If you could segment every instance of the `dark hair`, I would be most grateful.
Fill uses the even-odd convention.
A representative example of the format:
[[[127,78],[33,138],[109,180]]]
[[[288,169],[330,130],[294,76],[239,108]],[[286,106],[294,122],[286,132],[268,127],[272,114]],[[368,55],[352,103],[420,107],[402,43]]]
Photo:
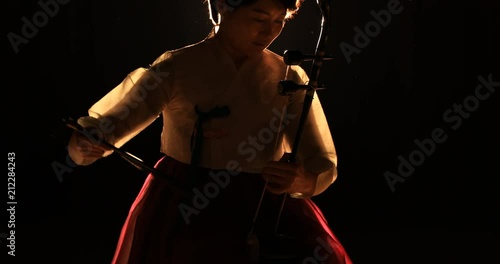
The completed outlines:
[[[300,7],[303,0],[276,0],[284,6],[287,10],[286,20],[291,19],[298,11]],[[209,15],[210,19],[215,26],[220,22],[218,18],[218,13],[217,8],[215,2],[218,0],[205,0],[208,4],[209,11]],[[228,5],[235,8],[252,4],[258,0],[225,0]]]

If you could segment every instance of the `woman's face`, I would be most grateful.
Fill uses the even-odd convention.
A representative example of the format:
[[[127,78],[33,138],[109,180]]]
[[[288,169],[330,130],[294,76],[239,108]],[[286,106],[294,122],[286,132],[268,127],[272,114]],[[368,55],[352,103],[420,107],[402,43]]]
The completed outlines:
[[[287,10],[282,4],[275,0],[257,0],[255,3],[237,8],[232,12],[226,12],[223,16],[220,27],[220,33],[224,32],[226,43],[237,54],[243,56],[251,56],[259,53],[266,48],[278,37],[282,30]]]

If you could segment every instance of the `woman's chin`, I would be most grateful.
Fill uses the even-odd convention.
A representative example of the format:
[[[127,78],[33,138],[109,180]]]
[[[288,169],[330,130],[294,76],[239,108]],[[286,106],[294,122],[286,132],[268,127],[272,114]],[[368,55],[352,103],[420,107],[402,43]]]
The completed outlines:
[[[247,50],[247,56],[251,57],[254,56],[258,55],[264,51],[266,47],[264,46],[253,46]]]
[[[265,44],[264,44],[253,42],[251,46],[254,48],[258,49],[263,50],[269,45]]]

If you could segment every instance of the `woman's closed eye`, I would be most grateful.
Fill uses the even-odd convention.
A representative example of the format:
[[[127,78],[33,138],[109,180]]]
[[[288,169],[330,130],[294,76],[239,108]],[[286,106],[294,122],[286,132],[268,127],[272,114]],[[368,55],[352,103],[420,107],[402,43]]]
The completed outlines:
[[[259,23],[263,23],[267,21],[264,19],[257,18],[253,18],[253,20]],[[276,24],[283,25],[284,21],[285,20],[275,20],[274,23]]]

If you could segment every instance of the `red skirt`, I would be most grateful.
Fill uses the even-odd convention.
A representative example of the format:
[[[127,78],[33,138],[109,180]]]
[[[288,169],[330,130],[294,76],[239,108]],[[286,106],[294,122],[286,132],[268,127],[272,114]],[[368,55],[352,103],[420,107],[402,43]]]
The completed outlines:
[[[260,174],[240,173],[202,168],[193,171],[190,166],[167,156],[159,160],[155,167],[184,183],[189,175],[196,175],[196,183],[187,196],[173,190],[166,179],[149,175],[131,208],[122,229],[113,259],[112,264],[143,264],[256,263],[256,256],[260,256],[258,263],[306,263],[348,264],[352,263],[343,247],[331,230],[321,211],[312,200],[288,198],[282,203],[284,195],[277,195],[266,192],[254,225],[252,225],[265,183]],[[248,235],[251,230],[255,231],[259,247],[248,247]],[[283,210],[276,226],[282,204]]]

